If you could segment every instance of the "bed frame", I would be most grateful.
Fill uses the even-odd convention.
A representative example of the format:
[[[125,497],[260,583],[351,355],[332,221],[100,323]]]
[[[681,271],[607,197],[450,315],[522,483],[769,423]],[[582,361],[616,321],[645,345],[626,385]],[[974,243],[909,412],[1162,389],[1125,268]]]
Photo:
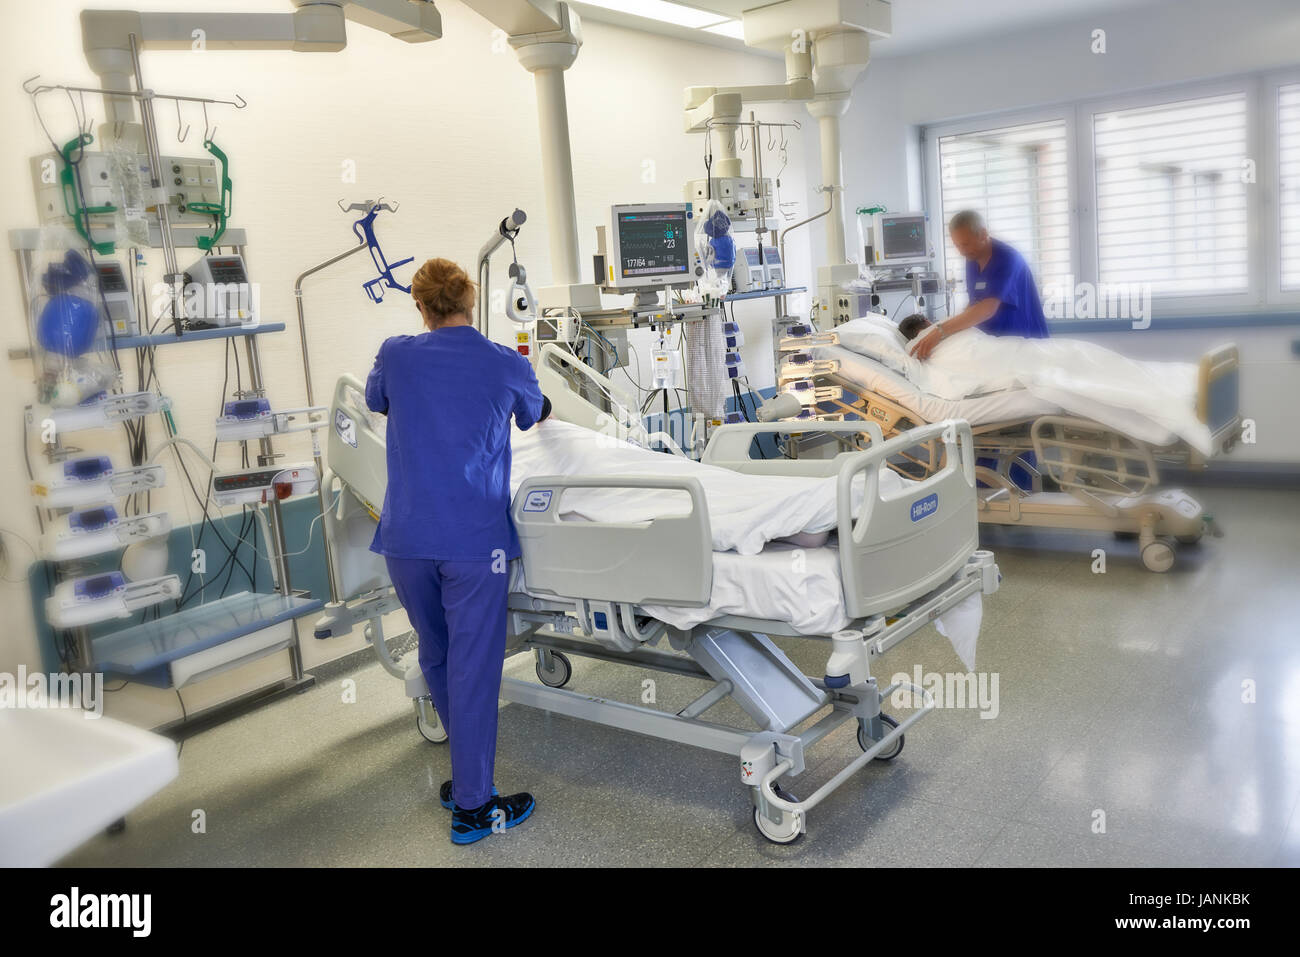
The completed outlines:
[[[837,484],[837,530],[845,606],[853,622],[836,635],[801,635],[785,622],[721,616],[684,631],[646,615],[643,605],[705,606],[712,587],[712,545],[707,504],[699,481],[688,477],[532,477],[523,484],[512,503],[528,593],[511,589],[507,656],[531,651],[540,683],[504,678],[500,697],[514,703],[734,755],[751,796],[755,826],[768,841],[789,844],[805,832],[807,813],[869,762],[898,756],[907,730],[935,706],[924,690],[904,683],[879,688],[869,662],[972,595],[994,593],[1001,578],[991,553],[978,550],[973,442],[965,422],[941,422],[888,443],[873,423],[819,423],[814,431],[828,433],[846,449],[823,460],[754,460],[749,454],[760,434],[790,440],[809,428],[795,423],[722,427],[710,439],[705,459],[748,472],[833,476]],[[380,498],[375,463],[383,463],[383,437],[369,424],[359,380],[344,375],[335,390],[326,489],[338,487],[339,505],[325,519],[335,556],[335,585],[345,600],[329,605],[315,628],[318,639],[345,634],[361,624],[386,670],[403,680],[415,704],[417,728],[430,742],[446,740],[417,663],[404,667],[391,656],[384,638],[382,617],[399,607],[380,558],[366,551]],[[570,654],[697,678],[709,684],[697,699],[677,713],[598,698],[564,689],[572,675]],[[560,506],[567,491],[596,487],[673,489],[691,500],[690,513],[637,522],[565,521]],[[806,750],[847,721],[855,721],[862,753],[801,802],[780,786],[780,779],[804,772]],[[879,475],[899,452],[921,440],[940,444],[947,462],[901,494],[883,494]],[[805,676],[770,638],[774,635],[831,642],[832,648],[825,675]],[[704,714],[727,697],[739,704],[754,724],[746,729],[705,720]],[[882,701],[903,686],[925,704],[900,722],[881,712]],[[864,495],[856,517],[851,506],[856,485]]]
[[[993,464],[977,466],[979,522],[994,525],[1011,525],[1101,531],[1137,537],[1144,567],[1161,573],[1173,566],[1178,545],[1196,543],[1206,531],[1220,534],[1197,501],[1181,489],[1160,489],[1160,464],[1204,469],[1207,458],[1183,442],[1158,447],[1088,419],[1065,415],[1044,415],[976,426],[972,430],[976,458]],[[1239,439],[1242,419],[1238,409],[1239,361],[1237,346],[1230,344],[1211,349],[1199,359],[1196,407],[1199,418],[1210,428],[1214,455],[1228,453]],[[916,411],[835,372],[827,377],[853,396],[834,402],[834,411],[851,414],[879,425],[887,438],[909,433],[926,422]],[[942,450],[933,444],[897,467],[902,474],[913,476],[929,474],[943,462]],[[1030,488],[1021,488],[1010,476],[1014,467],[1029,475]],[[1044,476],[1056,487],[1044,489]]]

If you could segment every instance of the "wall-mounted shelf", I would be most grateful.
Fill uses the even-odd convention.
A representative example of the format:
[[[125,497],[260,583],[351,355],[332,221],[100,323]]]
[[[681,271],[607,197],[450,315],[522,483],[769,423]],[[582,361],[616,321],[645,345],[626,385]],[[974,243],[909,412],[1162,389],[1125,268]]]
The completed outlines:
[[[322,608],[325,601],[292,595],[255,593],[247,591],[224,597],[94,639],[91,643],[94,666],[106,674],[164,687],[171,687],[175,677],[171,666],[182,660],[227,645],[231,654],[204,664],[203,674],[287,648],[292,641],[292,633],[286,628],[282,637],[271,632],[273,627]],[[268,641],[245,646],[234,644],[260,634],[266,634]]]
[[[286,327],[284,323],[258,323],[258,325],[189,330],[179,337],[171,331],[140,336],[120,336],[107,342],[119,349],[146,348],[195,341],[203,341],[264,334],[284,331]]]
[[[806,287],[784,287],[776,289],[757,290],[748,292],[727,294],[724,298],[723,302],[742,301],[774,297],[797,293],[807,292]]]
[[[120,350],[154,347],[189,342],[218,340],[280,332],[284,331],[286,327],[284,323],[260,323],[255,326],[202,329],[191,330],[178,337],[171,331],[140,336],[120,336],[105,341],[108,346]],[[31,350],[26,347],[13,347],[8,350],[8,357],[12,360],[24,360],[31,358]]]
[[[33,252],[44,249],[61,248],[87,249],[86,243],[75,231],[66,227],[49,226],[41,228],[19,228],[8,230],[10,250]],[[211,234],[211,227],[178,226],[171,227],[171,239],[175,248],[188,248],[197,249],[197,238]],[[223,247],[241,247],[247,244],[246,230],[233,227],[226,230],[219,243]],[[115,230],[96,226],[91,229],[91,237],[97,242],[110,241],[116,238]],[[150,246],[141,248],[159,249],[162,245],[162,231],[156,222],[150,222]],[[62,242],[52,244],[52,232],[61,230],[63,234]],[[117,255],[134,244],[123,242]]]

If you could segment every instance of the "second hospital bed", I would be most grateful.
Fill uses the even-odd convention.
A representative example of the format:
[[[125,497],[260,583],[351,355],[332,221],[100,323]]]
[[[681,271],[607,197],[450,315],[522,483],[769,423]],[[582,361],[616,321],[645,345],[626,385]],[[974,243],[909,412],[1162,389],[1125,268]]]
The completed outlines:
[[[959,605],[965,612],[999,587],[993,556],[977,547],[975,486],[971,436],[965,423],[938,423],[921,434],[886,444],[877,425],[831,425],[829,434],[870,446],[826,460],[751,462],[744,471],[772,476],[799,476],[830,489],[833,527],[801,545],[771,541],[754,554],[715,550],[719,530],[711,527],[710,512],[728,506],[718,472],[662,453],[644,453],[649,467],[642,474],[532,474],[520,481],[512,509],[524,556],[511,570],[508,655],[532,651],[540,684],[505,677],[500,696],[508,701],[733,755],[752,797],[755,826],[766,839],[785,844],[803,834],[807,813],[871,760],[889,760],[902,750],[904,732],[934,706],[921,689],[909,689],[926,703],[900,722],[881,712],[881,703],[903,684],[880,688],[870,673],[870,661]],[[362,382],[344,375],[335,390],[325,486],[339,501],[325,519],[339,598],[317,624],[316,637],[329,638],[363,625],[384,667],[407,683],[421,733],[432,742],[445,739],[418,667],[393,662],[383,637],[382,616],[399,608],[380,557],[367,551],[386,485],[383,427],[364,406]],[[705,680],[708,689],[676,714],[568,691],[572,654]],[[806,750],[848,720],[856,723],[861,754],[800,802],[779,781],[803,773]],[[577,516],[564,502],[619,491],[672,497],[680,501],[656,517]],[[928,438],[945,443],[948,463],[920,482],[894,481],[885,464],[906,447]],[[771,639],[771,635],[829,641],[831,651],[824,675],[805,676]],[[785,436],[807,427],[779,425],[724,427],[713,438],[740,448],[763,432]],[[706,720],[705,713],[729,697],[751,717],[754,727],[734,727]],[[628,455],[625,442],[590,432],[592,448]],[[569,394],[555,408],[574,407]]]
[[[843,388],[845,395],[823,407],[835,415],[846,415],[879,424],[887,439],[943,419],[960,418],[971,424],[977,463],[980,523],[1102,531],[1136,536],[1145,568],[1161,573],[1173,566],[1178,545],[1196,543],[1207,529],[1218,533],[1199,503],[1183,489],[1161,487],[1160,466],[1205,467],[1208,456],[1176,435],[1135,416],[1133,426],[1141,425],[1141,438],[1112,418],[1109,425],[1087,415],[1073,414],[1026,388],[1008,388],[954,400],[929,394],[880,359],[840,345],[818,347],[816,357],[836,367],[817,378]],[[1235,345],[1225,345],[1205,353],[1197,362],[1195,415],[1209,429],[1211,456],[1228,452],[1238,440],[1242,421],[1238,408],[1238,354]],[[912,476],[929,474],[943,459],[934,445],[927,455],[916,457],[903,471]],[[1123,410],[1110,410],[1122,422]]]

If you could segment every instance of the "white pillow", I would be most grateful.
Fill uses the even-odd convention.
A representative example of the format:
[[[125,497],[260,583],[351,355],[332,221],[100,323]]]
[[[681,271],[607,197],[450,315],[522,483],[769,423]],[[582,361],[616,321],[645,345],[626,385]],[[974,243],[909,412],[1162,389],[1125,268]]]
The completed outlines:
[[[914,368],[916,362],[907,352],[908,343],[894,323],[885,317],[875,315],[854,319],[834,328],[841,346],[859,354],[875,360],[898,373],[906,374]]]

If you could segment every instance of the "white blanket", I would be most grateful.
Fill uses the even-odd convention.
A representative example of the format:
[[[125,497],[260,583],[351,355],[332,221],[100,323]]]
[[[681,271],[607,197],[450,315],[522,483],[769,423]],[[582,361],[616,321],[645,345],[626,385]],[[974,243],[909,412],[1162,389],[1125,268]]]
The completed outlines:
[[[694,477],[701,482],[707,501],[714,550],[756,555],[766,543],[807,533],[828,532],[836,527],[836,479],[744,474],[667,454],[645,450],[630,443],[551,418],[526,432],[514,431],[512,438],[511,495],[515,495],[526,478],[544,475]],[[685,514],[691,510],[684,493],[662,489],[573,489],[565,494],[562,508],[565,515],[593,521],[645,521],[655,517]],[[887,469],[881,471],[879,495],[901,490],[904,479]],[[860,507],[863,484],[860,478],[854,487],[854,513]]]
[[[924,362],[909,353],[929,330],[902,351],[900,337],[868,320],[855,320],[837,328],[842,346],[873,359],[902,374],[921,391],[949,400],[1019,388],[1074,415],[1089,418],[1143,441],[1159,444],[1176,435],[1207,456],[1212,453],[1211,433],[1196,416],[1197,368],[1193,363],[1136,361],[1097,344],[1074,339],[1034,339],[994,337],[974,328],[959,332],[943,340]]]
[[[930,391],[991,391],[1018,386],[1072,413],[1087,417],[1143,440],[1159,443],[1167,432],[1175,434],[1206,455],[1212,454],[1211,433],[1196,416],[1197,372],[1196,364],[1136,361],[1094,343],[1072,339],[1031,339],[990,336],[975,328],[959,332],[941,343],[922,366],[931,379]]]

